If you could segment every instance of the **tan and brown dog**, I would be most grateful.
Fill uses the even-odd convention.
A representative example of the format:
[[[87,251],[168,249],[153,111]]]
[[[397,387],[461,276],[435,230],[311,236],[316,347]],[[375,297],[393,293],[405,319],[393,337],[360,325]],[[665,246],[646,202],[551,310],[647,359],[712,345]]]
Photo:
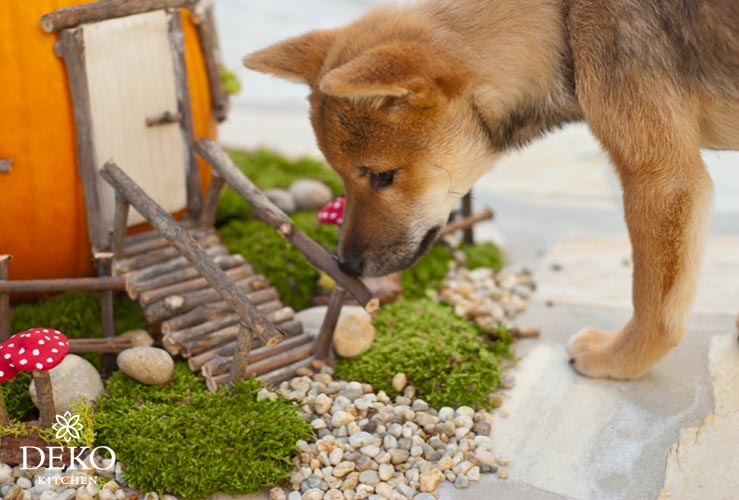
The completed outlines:
[[[310,87],[311,118],[321,151],[344,180],[348,202],[340,248],[341,268],[354,274],[383,275],[409,266],[431,245],[453,206],[498,156],[568,122],[585,120],[611,157],[622,182],[627,223],[633,248],[633,318],[616,334],[586,327],[571,339],[570,354],[577,370],[589,376],[628,379],[639,377],[680,341],[696,286],[713,187],[700,156],[699,148],[739,149],[739,2],[722,0],[431,0],[414,6],[383,6],[344,28],[307,33],[249,55],[243,60],[248,68],[306,82]]]

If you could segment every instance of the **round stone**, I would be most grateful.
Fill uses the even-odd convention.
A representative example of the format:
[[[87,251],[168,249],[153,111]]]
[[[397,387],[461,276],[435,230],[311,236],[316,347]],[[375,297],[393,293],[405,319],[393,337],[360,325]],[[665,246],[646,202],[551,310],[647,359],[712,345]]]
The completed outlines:
[[[338,355],[346,358],[353,358],[371,347],[375,340],[376,336],[376,331],[372,324],[370,315],[365,310],[354,310],[341,316],[336,326],[333,341],[335,350]]]
[[[174,362],[170,354],[163,349],[152,347],[139,346],[130,348],[123,351],[117,356],[117,363],[120,370],[126,375],[141,383],[148,385],[165,385],[171,381],[174,370]]]
[[[69,353],[60,364],[48,372],[50,376],[56,412],[62,414],[67,411],[72,411],[72,406],[84,399],[91,402],[96,400],[103,391],[104,387],[99,373],[95,367],[82,357]],[[29,392],[34,403],[38,404],[36,394],[35,383],[31,382]]]
[[[296,201],[291,193],[284,189],[268,189],[263,192],[270,201],[276,205],[279,209],[288,214],[295,212],[297,207]]]
[[[375,485],[379,483],[380,479],[377,471],[373,470],[365,470],[360,474],[359,479],[360,483],[371,485]]]
[[[405,387],[407,383],[407,377],[405,373],[398,373],[393,377],[392,381],[392,385],[394,389],[398,392],[402,392]]]
[[[323,208],[333,197],[331,190],[328,186],[318,180],[310,179],[301,179],[292,183],[288,189],[294,200],[297,210],[302,211],[314,211]]]

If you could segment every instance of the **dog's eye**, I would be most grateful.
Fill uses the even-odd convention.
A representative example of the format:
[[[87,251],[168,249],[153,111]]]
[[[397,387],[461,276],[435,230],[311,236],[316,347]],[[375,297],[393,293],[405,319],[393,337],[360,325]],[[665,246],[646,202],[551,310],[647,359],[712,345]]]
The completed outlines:
[[[389,186],[393,183],[396,171],[394,169],[389,171],[379,172],[370,174],[370,184],[373,189],[380,189],[385,188]]]

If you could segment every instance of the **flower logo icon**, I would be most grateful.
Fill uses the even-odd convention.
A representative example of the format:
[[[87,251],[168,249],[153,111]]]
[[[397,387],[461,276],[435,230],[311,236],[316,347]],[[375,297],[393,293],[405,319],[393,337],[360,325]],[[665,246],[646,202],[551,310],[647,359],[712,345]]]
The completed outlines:
[[[80,439],[80,433],[83,427],[79,421],[80,419],[79,415],[73,415],[68,411],[61,415],[56,415],[56,422],[52,426],[52,430],[55,431],[55,437],[68,443],[74,439]]]

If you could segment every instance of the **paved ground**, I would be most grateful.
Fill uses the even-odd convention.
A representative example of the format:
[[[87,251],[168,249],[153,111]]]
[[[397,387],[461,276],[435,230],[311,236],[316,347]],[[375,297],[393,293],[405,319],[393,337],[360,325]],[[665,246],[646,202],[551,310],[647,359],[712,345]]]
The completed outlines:
[[[652,499],[719,500],[739,499],[739,354],[734,319],[739,307],[739,153],[705,154],[716,187],[715,208],[698,297],[685,340],[643,379],[632,383],[587,380],[574,374],[568,366],[564,348],[567,338],[585,325],[616,329],[629,317],[630,277],[629,248],[621,209],[617,182],[601,149],[583,126],[573,126],[505,159],[480,181],[475,190],[476,203],[495,209],[496,221],[480,229],[481,236],[496,240],[506,249],[510,262],[536,267],[540,288],[522,322],[542,326],[542,338],[517,344],[520,361],[514,370],[517,381],[493,428],[499,454],[511,459],[510,479],[487,478],[468,490],[441,489],[441,499],[611,499],[642,500]],[[228,145],[250,148],[263,144],[291,154],[319,155],[308,121],[303,87],[243,72],[245,91],[235,102],[231,120],[222,127],[222,141]],[[237,69],[242,55],[267,43],[312,28],[335,25],[348,20],[377,2],[373,0],[324,0],[319,5],[299,0],[276,0],[247,8],[238,0],[216,0],[226,63]]]

